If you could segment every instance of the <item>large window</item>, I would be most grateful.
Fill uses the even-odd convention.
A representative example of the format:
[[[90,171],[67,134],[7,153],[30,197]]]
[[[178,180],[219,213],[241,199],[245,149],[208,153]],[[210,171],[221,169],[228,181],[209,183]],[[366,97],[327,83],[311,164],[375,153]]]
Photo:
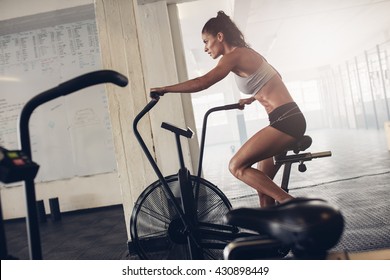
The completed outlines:
[[[202,127],[203,117],[207,110],[213,107],[224,105],[224,93],[212,93],[212,94],[193,96],[192,98],[192,102],[195,114],[195,121],[197,127]],[[229,123],[227,118],[226,113],[222,112],[214,115],[208,122],[208,126],[212,126],[223,125]]]
[[[326,70],[322,72],[322,84],[333,83],[332,87],[323,86],[324,95],[328,96],[333,95],[329,88],[335,88],[337,95],[341,97],[333,100],[329,100],[327,107],[334,108],[338,108],[338,112],[342,113],[346,113],[348,120],[345,125],[337,120],[341,115],[331,115],[333,119],[332,123],[342,127],[370,129],[371,128],[383,129],[384,122],[390,120],[390,88],[389,65],[390,41],[377,46],[358,55],[339,65],[335,71]]]
[[[300,107],[303,112],[313,111],[317,110],[321,110],[321,104],[320,95],[318,87],[318,80],[309,80],[307,81],[300,81],[290,82],[286,83],[287,88],[295,101]]]

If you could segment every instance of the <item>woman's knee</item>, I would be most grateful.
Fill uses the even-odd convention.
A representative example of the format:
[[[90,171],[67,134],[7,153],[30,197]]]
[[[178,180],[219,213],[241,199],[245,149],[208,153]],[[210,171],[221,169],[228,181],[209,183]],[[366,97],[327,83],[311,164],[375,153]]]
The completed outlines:
[[[241,178],[243,173],[244,168],[240,166],[240,165],[235,157],[234,157],[230,160],[229,165],[229,170],[233,176],[235,176],[237,178]]]

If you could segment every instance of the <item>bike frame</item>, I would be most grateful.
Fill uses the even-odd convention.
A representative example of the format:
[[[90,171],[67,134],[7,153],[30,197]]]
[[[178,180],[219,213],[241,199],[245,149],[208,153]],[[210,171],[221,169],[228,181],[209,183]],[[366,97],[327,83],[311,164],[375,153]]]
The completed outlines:
[[[185,211],[181,208],[170,188],[162,173],[149,150],[146,145],[142,137],[139,132],[138,127],[138,123],[158,102],[161,97],[155,96],[144,108],[135,118],[133,122],[133,129],[135,136],[146,156],[152,167],[159,179],[163,187],[163,189],[167,197],[170,199],[173,206],[185,228],[188,234],[188,240],[187,238],[191,258],[196,259],[200,258],[201,253],[201,249],[200,245],[195,236],[195,228],[191,220],[191,216],[188,212],[186,216]],[[188,171],[181,169],[179,172],[179,176],[181,191],[182,193],[182,184],[183,187],[188,185]]]
[[[100,70],[85,74],[70,80],[37,95],[28,101],[22,109],[19,121],[19,139],[22,151],[31,159],[32,157],[29,128],[29,121],[32,114],[36,108],[43,104],[61,96],[65,96],[87,87],[103,83],[112,83],[122,87],[126,86],[129,80],[124,76],[112,70]],[[24,182],[27,210],[26,221],[29,248],[30,259],[42,259],[42,253],[38,219],[36,207],[36,199],[34,178],[27,178]]]
[[[183,225],[183,232],[186,234],[188,247],[191,259],[203,259],[204,249],[223,249],[232,241],[238,238],[247,237],[262,240],[262,244],[266,244],[271,247],[283,245],[276,241],[266,236],[255,233],[240,232],[235,226],[210,223],[202,223],[197,220],[197,211],[195,203],[198,197],[201,180],[203,159],[206,135],[208,116],[214,112],[238,109],[240,108],[239,104],[231,104],[212,108],[207,111],[204,117],[200,145],[200,151],[198,169],[195,178],[195,185],[193,186],[190,178],[191,174],[185,166],[180,141],[180,135],[191,139],[192,133],[191,129],[184,130],[169,124],[163,122],[162,127],[174,133],[176,137],[176,142],[179,159],[180,167],[177,175],[180,188],[180,202],[178,202],[169,186],[168,182],[161,171],[139,132],[138,127],[139,121],[157,104],[161,97],[157,94],[151,93],[151,100],[135,118],[133,124],[133,128],[135,136],[157,176],[161,184],[163,191],[172,204],[178,215]],[[279,157],[278,164],[287,166],[284,175],[285,184],[288,182],[292,162],[302,162],[317,157],[328,156],[331,154],[313,154],[307,153],[294,156],[289,156]],[[194,192],[189,191],[194,187]],[[212,240],[215,242],[209,242],[206,240]]]
[[[203,259],[203,252],[202,248],[214,248],[223,249],[229,241],[239,237],[249,236],[245,233],[238,233],[235,227],[228,225],[220,225],[208,223],[201,223],[197,221],[195,202],[197,198],[201,175],[205,140],[208,116],[213,112],[225,110],[238,109],[240,105],[234,104],[213,108],[208,111],[204,117],[203,126],[200,149],[200,153],[197,177],[195,188],[195,194],[188,190],[192,188],[190,177],[190,173],[184,164],[179,136],[183,136],[190,138],[189,132],[175,127],[169,130],[175,133],[180,165],[178,176],[181,193],[181,205],[176,200],[166,180],[140,134],[138,128],[138,122],[160,101],[160,96],[151,94],[152,99],[135,118],[133,124],[133,128],[135,136],[162,185],[164,191],[166,195],[170,200],[180,219],[184,226],[184,230],[188,235],[187,240],[191,259]],[[217,244],[208,242],[201,241],[213,238],[222,242]],[[163,126],[170,126],[163,122]]]

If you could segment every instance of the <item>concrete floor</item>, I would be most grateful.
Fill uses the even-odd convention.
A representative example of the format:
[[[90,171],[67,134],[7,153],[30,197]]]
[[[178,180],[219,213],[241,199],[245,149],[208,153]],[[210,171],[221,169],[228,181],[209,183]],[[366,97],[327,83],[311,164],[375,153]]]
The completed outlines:
[[[326,200],[340,209],[346,221],[346,227],[342,238],[334,250],[345,250],[360,251],[378,249],[383,247],[390,248],[390,153],[387,146],[387,139],[383,130],[311,130],[307,134],[313,138],[313,144],[306,152],[313,152],[332,151],[332,157],[321,158],[306,162],[307,171],[302,173],[298,171],[297,164],[292,167],[289,186],[291,194],[296,197],[306,197],[321,198]],[[255,191],[233,177],[226,168],[232,155],[231,144],[216,146],[207,147],[204,162],[204,177],[215,184],[224,192],[231,202],[234,208],[241,207],[259,207],[258,198]],[[275,182],[281,184],[282,168],[275,178]]]
[[[390,248],[390,153],[387,148],[385,135],[383,131],[371,130],[317,130],[306,133],[313,138],[313,146],[307,150],[311,152],[332,151],[332,157],[322,158],[307,162],[307,171],[303,173],[298,172],[296,164],[292,169],[290,183],[290,193],[294,196],[323,198],[339,208],[343,214],[346,221],[345,231],[338,245],[333,250],[361,251]],[[44,259],[120,259],[137,258],[128,254],[125,220],[121,205],[94,210],[63,214],[60,222],[49,221],[40,227]],[[232,154],[232,144],[228,143],[220,146],[208,146],[205,151],[204,168],[204,177],[219,187],[229,199],[234,207],[258,207],[258,201],[256,193],[249,187],[233,178],[227,169],[227,165]],[[16,221],[6,221],[5,225],[9,254],[22,259],[29,259],[25,224],[23,220]],[[281,173],[275,179],[277,183],[281,181]]]

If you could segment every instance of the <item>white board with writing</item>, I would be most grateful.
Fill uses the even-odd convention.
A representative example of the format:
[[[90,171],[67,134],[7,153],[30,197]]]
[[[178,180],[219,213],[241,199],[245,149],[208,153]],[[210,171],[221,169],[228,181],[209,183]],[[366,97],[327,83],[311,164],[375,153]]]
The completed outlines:
[[[63,82],[86,73],[102,69],[94,10],[93,4],[84,6],[0,22],[0,145],[8,149],[18,149],[18,119],[23,105],[34,96]],[[116,163],[106,94],[104,85],[97,85],[67,96],[58,98],[37,108],[33,114],[30,123],[30,130],[33,159],[41,166],[36,181],[49,181],[116,171]]]

